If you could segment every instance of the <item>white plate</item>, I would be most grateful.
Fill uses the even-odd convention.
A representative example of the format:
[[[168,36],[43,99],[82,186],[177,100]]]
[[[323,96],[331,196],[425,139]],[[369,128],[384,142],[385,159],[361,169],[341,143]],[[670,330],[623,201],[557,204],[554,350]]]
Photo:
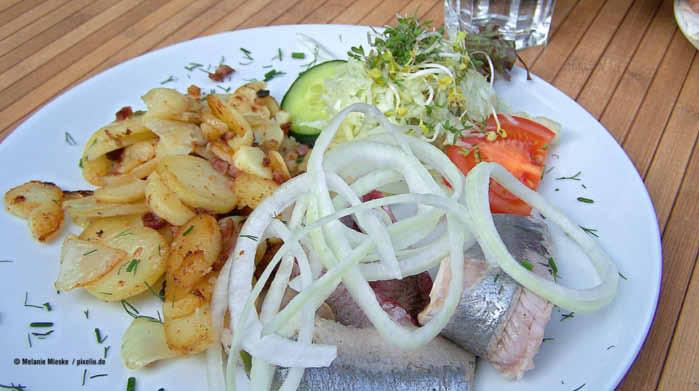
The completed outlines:
[[[498,84],[500,94],[514,109],[549,117],[563,124],[562,143],[554,148],[549,163],[553,168],[542,181],[542,193],[581,225],[598,229],[600,240],[628,280],[621,280],[618,296],[610,306],[598,312],[560,321],[561,313],[555,310],[545,335],[555,340],[545,342],[536,360],[536,367],[519,382],[504,381],[488,364],[479,364],[475,390],[572,390],[586,383],[585,390],[609,390],[616,386],[630,366],[644,340],[654,314],[660,285],[661,251],[657,221],[648,194],[628,157],[603,127],[571,99],[542,80],[526,81],[521,69],[513,73],[512,82]],[[237,86],[246,79],[260,78],[272,67],[287,73],[269,82],[272,94],[279,99],[308,60],[292,60],[289,53],[305,49],[296,33],[310,35],[336,54],[343,55],[351,45],[365,43],[367,27],[306,25],[269,27],[231,32],[186,42],[130,60],[83,83],[54,100],[20,126],[0,146],[0,186],[3,190],[31,179],[49,180],[69,189],[87,188],[77,166],[83,144],[94,129],[112,120],[116,111],[124,105],[142,108],[139,96],[172,76],[178,79],[165,85],[183,90],[192,82],[208,88],[216,88],[203,72],[183,69],[188,63],[217,64],[222,57],[238,71],[225,86]],[[101,303],[80,290],[57,295],[52,285],[58,270],[59,241],[50,245],[39,245],[32,240],[24,222],[5,213],[0,213],[1,259],[15,260],[11,263],[0,263],[0,328],[4,337],[0,354],[0,384],[21,383],[31,390],[66,389],[124,389],[128,376],[137,376],[139,390],[201,390],[205,385],[204,359],[200,357],[164,362],[144,371],[132,372],[123,368],[119,356],[120,337],[132,319],[116,304]],[[570,266],[580,253],[558,233],[555,237],[562,281],[577,286],[590,270]],[[53,321],[55,332],[43,341],[33,337],[33,347],[28,347],[29,322]],[[143,313],[154,314],[159,305],[148,295],[132,301]],[[24,365],[22,359],[65,358],[68,365]],[[26,291],[32,304],[51,302],[53,312],[23,306]],[[79,359],[101,359],[105,346],[111,346],[104,364],[77,365]],[[255,61],[249,65],[242,65],[241,46],[250,50]],[[557,180],[553,178],[572,175],[581,170],[582,182]],[[71,147],[64,140],[67,130],[80,145]],[[94,329],[109,337],[103,344],[97,344]],[[578,195],[594,199],[593,205],[576,201]],[[272,60],[280,47],[284,52],[284,61]],[[88,370],[85,386],[81,387],[84,368]],[[88,378],[106,372],[107,377]],[[82,312],[89,308],[89,320]]]

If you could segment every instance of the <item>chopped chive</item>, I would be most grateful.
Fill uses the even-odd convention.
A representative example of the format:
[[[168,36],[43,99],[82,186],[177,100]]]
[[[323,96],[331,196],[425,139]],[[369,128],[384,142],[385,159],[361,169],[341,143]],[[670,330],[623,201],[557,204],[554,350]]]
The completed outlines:
[[[549,257],[548,260],[548,267],[550,268],[552,276],[553,276],[554,280],[555,281],[558,275],[558,268],[553,257]]]
[[[283,53],[281,48],[278,48],[277,56],[276,54],[272,59],[273,60],[278,59],[276,60],[282,61],[283,59]]]
[[[126,313],[134,319],[143,318],[156,323],[163,323],[158,310],[158,317],[157,319],[151,316],[141,315],[137,308],[127,301],[122,299],[121,303]]]
[[[0,384],[0,388],[5,389],[17,391],[24,391],[26,390],[26,386],[19,384],[15,385],[14,383],[10,383],[10,385],[6,385]]]
[[[102,377],[108,376],[108,374],[104,373],[103,374],[99,374],[93,375],[88,378],[92,379]]]
[[[568,319],[574,318],[575,314],[574,312],[571,312],[567,314],[561,314],[561,318],[560,320],[561,322]]]
[[[571,176],[564,176],[556,178],[556,180],[571,180],[580,181],[581,179],[580,180],[581,171],[578,171],[577,173]]]
[[[195,69],[204,67],[203,66],[203,65],[199,63],[190,62],[187,66],[184,67],[186,70],[190,72],[194,70]]]
[[[101,332],[99,328],[95,328],[94,331],[96,338],[97,342],[100,344],[101,344],[109,337],[105,335],[103,339],[102,336]]]
[[[84,253],[83,252],[83,256],[87,256],[98,251],[98,249],[95,249],[88,251]]]
[[[612,349],[616,347],[615,345],[611,345],[607,347],[606,350],[608,350]]]
[[[275,69],[273,69],[264,74],[264,81],[266,82],[271,80],[279,76],[286,74],[285,72],[279,71]]]
[[[126,391],[135,391],[136,383],[136,379],[133,377],[129,377],[127,383]]]
[[[582,197],[577,197],[577,200],[580,202],[591,204],[594,203],[594,200],[588,198]]]
[[[54,331],[55,330],[50,330],[50,331],[43,333],[34,332],[30,333],[34,336],[39,337],[45,337],[51,335]]]
[[[618,274],[622,279],[627,280],[628,280],[628,278],[620,272],[618,272]]]
[[[188,227],[187,230],[186,229],[183,233],[183,236],[188,236],[186,235],[190,234],[194,227],[193,228],[193,224],[192,226]]]
[[[529,260],[525,259],[523,259],[520,263],[524,268],[530,271],[534,270],[533,269],[533,266],[531,262]]]
[[[85,384],[86,377],[87,371],[87,369],[84,369],[82,377],[82,386],[86,385]]]
[[[54,325],[54,323],[50,322],[32,322],[31,324],[30,322],[30,327],[39,328],[44,328],[53,327]]]
[[[216,87],[227,93],[229,93],[231,91],[231,87],[224,87],[220,85],[217,85]]]
[[[11,260],[0,260],[0,263],[13,263],[13,261]]]
[[[144,283],[148,289],[150,293],[154,296],[158,298],[162,301],[164,301],[164,295],[162,295],[158,292],[154,290],[154,289],[148,282],[144,281]]]
[[[86,319],[89,319],[89,309],[87,309],[83,311],[84,314]]]
[[[79,163],[79,168],[83,169],[81,168],[83,168],[83,162],[82,158],[80,158]]]
[[[104,347],[103,358],[106,359],[107,357],[107,355],[111,346],[106,346]]]
[[[24,305],[26,307],[31,307],[35,308],[44,309],[44,307],[36,305],[30,304],[28,302],[28,292],[25,292],[25,296]]]
[[[583,384],[574,389],[573,391],[579,391],[583,389],[585,387],[586,383],[583,383]]]
[[[49,302],[45,302],[42,306],[49,312],[52,311],[52,307],[50,303]]]
[[[170,75],[168,78],[160,82],[161,85],[167,84],[168,83],[173,82],[177,80],[174,76]]]
[[[598,230],[596,229],[589,228],[582,226],[579,225],[580,228],[585,232],[589,234],[599,238],[598,234],[597,233]]]
[[[546,337],[542,339],[542,343],[544,342],[556,340],[554,339],[556,338]]]
[[[124,236],[130,235],[134,234],[132,232],[128,230],[123,230],[125,231],[122,231],[114,237],[117,238]]]
[[[65,134],[65,141],[68,145],[73,146],[77,145],[77,143],[70,133],[66,131]]]
[[[257,241],[260,239],[256,236],[243,234],[239,236],[245,238],[252,240],[253,241]]]
[[[301,52],[292,52],[291,55],[292,58],[295,59],[305,59],[306,57],[305,53]]]
[[[27,335],[28,343],[30,348],[32,347],[32,343],[30,333],[27,333]]]
[[[126,272],[131,272],[134,274],[136,274],[137,268],[141,260],[133,258],[129,263],[126,268]]]
[[[248,352],[241,350],[240,353],[241,360],[242,360],[245,371],[249,374],[251,370],[252,366],[251,356]]]

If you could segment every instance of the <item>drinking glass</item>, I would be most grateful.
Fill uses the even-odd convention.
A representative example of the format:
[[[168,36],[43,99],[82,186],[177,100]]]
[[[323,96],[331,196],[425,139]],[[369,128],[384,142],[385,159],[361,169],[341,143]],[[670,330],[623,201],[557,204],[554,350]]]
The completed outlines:
[[[445,0],[445,26],[448,34],[453,35],[458,31],[479,32],[496,27],[505,38],[515,41],[516,49],[545,44],[550,27],[555,0]]]

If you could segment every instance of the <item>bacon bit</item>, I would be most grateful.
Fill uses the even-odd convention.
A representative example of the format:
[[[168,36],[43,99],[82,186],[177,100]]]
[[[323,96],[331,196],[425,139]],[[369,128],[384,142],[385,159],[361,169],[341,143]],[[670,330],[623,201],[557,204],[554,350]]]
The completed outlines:
[[[362,202],[366,202],[371,200],[383,198],[384,194],[380,191],[375,189],[366,194],[362,196]]]
[[[223,160],[216,157],[212,157],[210,160],[210,163],[215,170],[220,173],[225,175],[227,172],[229,167],[228,163]]]
[[[169,223],[152,212],[148,212],[142,216],[142,221],[145,226],[154,229],[160,229],[164,227]]]
[[[282,184],[284,181],[284,177],[281,173],[277,172],[273,172],[272,175],[274,183],[275,182],[278,184]]]
[[[123,154],[124,150],[125,149],[121,148],[120,149],[114,150],[107,153],[106,156],[110,161],[118,162],[121,161]]]
[[[132,108],[129,106],[125,106],[120,109],[120,110],[116,112],[115,117],[116,117],[116,121],[121,121],[126,119],[132,116],[133,114]]]
[[[227,172],[227,174],[233,178],[235,178],[240,175],[240,170],[239,170],[233,165],[229,165]]]
[[[286,122],[286,123],[280,125],[280,127],[285,134],[289,134],[287,133],[289,132],[291,127],[291,123],[290,122]]]
[[[305,156],[309,151],[310,150],[308,146],[304,144],[300,144],[296,146],[296,150],[299,156]]]
[[[232,132],[228,131],[222,135],[222,139],[226,141],[234,138],[235,136],[236,135]]]
[[[14,202],[15,203],[17,204],[22,203],[25,201],[26,201],[26,197],[22,195],[19,195],[15,197]]]
[[[223,81],[223,80],[235,71],[234,69],[227,65],[223,64],[216,69],[214,73],[209,73],[208,75],[211,80],[219,82]]]
[[[193,84],[187,88],[187,94],[192,97],[196,99],[199,99],[201,96],[201,89],[197,86]]]
[[[263,164],[263,166],[267,167],[269,166],[271,162],[269,158],[268,157],[264,157],[262,162]]]

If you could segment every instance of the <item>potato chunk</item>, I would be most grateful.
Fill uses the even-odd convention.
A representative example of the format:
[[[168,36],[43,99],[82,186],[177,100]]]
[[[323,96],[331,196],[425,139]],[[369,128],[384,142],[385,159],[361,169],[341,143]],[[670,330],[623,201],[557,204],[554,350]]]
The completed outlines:
[[[246,173],[242,173],[234,179],[233,190],[238,201],[238,207],[245,207],[256,208],[259,203],[274,192],[279,186],[276,182]]]
[[[182,225],[195,216],[195,213],[180,200],[177,196],[162,180],[158,173],[154,172],[148,178],[145,190],[146,198],[146,202],[149,208],[158,216],[164,219],[173,225],[177,226]]]
[[[58,187],[52,183],[36,181],[30,181],[26,183],[9,190],[4,197],[5,208],[11,213],[23,219],[27,220],[30,230],[34,238],[42,242],[47,240],[55,234],[62,226],[64,215],[62,207],[63,197],[63,191]]]

